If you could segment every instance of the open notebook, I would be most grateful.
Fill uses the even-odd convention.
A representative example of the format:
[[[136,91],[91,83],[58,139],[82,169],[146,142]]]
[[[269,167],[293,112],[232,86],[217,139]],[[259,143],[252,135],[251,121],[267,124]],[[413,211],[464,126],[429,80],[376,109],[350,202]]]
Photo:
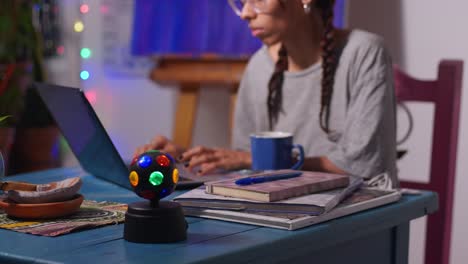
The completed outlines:
[[[124,162],[88,100],[85,96],[83,91],[77,88],[67,87],[49,84],[35,83],[34,87],[44,102],[60,129],[70,147],[83,169],[95,176],[112,182],[129,189],[131,188],[128,178],[129,172],[129,166]],[[179,163],[177,166],[181,173],[180,180],[177,186],[180,189],[197,187],[202,184],[205,178],[197,177],[191,174]]]

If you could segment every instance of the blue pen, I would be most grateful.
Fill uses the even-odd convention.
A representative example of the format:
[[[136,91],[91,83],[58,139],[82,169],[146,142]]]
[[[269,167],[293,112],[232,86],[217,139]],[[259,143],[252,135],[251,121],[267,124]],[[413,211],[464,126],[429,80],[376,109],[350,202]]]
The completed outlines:
[[[264,176],[254,177],[248,177],[239,179],[235,181],[235,184],[240,185],[247,185],[260,183],[285,179],[287,179],[300,176],[303,173],[299,171],[295,171],[293,172],[288,172],[280,174]]]

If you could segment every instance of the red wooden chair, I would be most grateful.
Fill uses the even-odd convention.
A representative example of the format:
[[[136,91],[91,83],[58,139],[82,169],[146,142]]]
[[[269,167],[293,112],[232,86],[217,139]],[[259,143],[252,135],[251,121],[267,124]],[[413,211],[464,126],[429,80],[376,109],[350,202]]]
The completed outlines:
[[[401,186],[405,188],[424,189],[437,192],[439,196],[439,210],[434,214],[428,216],[426,231],[425,264],[449,264],[452,217],[456,163],[457,159],[457,147],[462,85],[463,61],[443,60],[439,65],[437,79],[432,81],[417,80],[404,73],[395,66],[394,71],[396,96],[399,101],[410,101],[431,102],[435,104],[430,175],[429,183],[402,181]]]

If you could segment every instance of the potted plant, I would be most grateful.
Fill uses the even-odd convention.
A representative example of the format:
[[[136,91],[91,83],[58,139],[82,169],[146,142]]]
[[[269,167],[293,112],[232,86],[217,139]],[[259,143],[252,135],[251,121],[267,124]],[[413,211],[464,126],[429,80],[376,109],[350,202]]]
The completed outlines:
[[[0,5],[0,116],[10,115],[0,126],[0,150],[3,154],[7,167],[14,168],[10,163],[15,162],[27,171],[46,168],[42,163],[49,163],[53,146],[57,141],[59,133],[50,116],[40,100],[29,87],[32,81],[44,81],[44,73],[42,65],[42,55],[43,51],[41,37],[33,23],[33,7],[42,1],[26,0],[1,0]],[[37,113],[45,113],[41,116],[37,116]],[[38,121],[42,126],[35,126]],[[14,173],[21,171],[15,169]],[[40,120],[45,118],[47,121]]]
[[[15,131],[14,128],[19,118],[23,103],[23,96],[29,77],[27,73],[30,68],[32,57],[35,38],[31,38],[34,34],[34,30],[32,26],[32,16],[28,14],[31,10],[31,3],[27,1],[5,0],[0,2],[0,116],[7,115],[11,117],[1,122],[0,135],[3,139],[1,143],[0,147],[5,157],[7,157],[11,146]]]

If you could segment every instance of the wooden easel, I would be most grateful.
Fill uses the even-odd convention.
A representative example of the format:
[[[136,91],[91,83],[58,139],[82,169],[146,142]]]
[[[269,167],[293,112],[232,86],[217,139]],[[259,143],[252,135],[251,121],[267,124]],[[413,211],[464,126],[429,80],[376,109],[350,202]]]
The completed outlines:
[[[203,85],[214,85],[220,88],[229,89],[230,93],[230,124],[232,129],[232,123],[234,106],[236,99],[237,88],[239,84],[248,59],[225,59],[213,56],[205,56],[200,58],[166,57],[158,58],[158,64],[151,72],[150,78],[157,83],[165,83],[178,84],[180,89],[176,113],[172,140],[177,144],[183,147],[190,147],[192,142],[192,137],[195,117],[196,117],[199,99],[200,89]]]

